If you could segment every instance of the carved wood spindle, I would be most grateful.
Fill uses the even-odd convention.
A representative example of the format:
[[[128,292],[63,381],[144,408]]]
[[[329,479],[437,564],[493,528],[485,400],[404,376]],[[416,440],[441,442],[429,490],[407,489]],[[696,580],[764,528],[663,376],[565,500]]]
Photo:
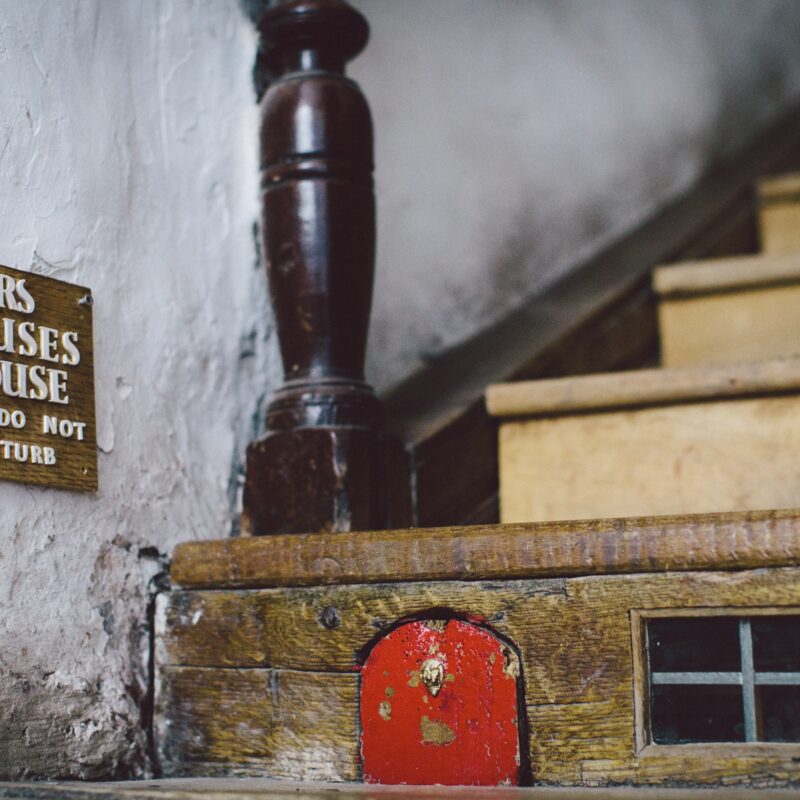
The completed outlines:
[[[368,104],[356,84],[344,76],[344,65],[365,47],[369,33],[366,20],[343,0],[293,0],[273,5],[258,20],[261,43],[259,67],[269,84],[262,100],[261,151],[264,251],[284,370],[284,381],[267,410],[267,434],[248,447],[243,528],[255,535],[321,530],[359,530],[386,527],[388,511],[386,462],[380,403],[363,377],[374,270],[375,214],[372,173],[372,125]]]

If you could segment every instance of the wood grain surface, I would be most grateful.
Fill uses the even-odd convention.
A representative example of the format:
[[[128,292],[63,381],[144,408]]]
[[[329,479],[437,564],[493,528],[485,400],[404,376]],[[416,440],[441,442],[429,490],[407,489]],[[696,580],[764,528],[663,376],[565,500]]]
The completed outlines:
[[[357,704],[357,676],[276,670],[225,669],[221,670],[189,667],[166,667],[159,675],[156,722],[158,729],[160,767],[169,775],[196,772],[190,765],[200,765],[203,773],[226,772],[258,773],[284,779],[350,781],[358,778],[356,717],[353,712]]]
[[[785,566],[795,564],[800,556],[800,510],[686,515],[681,516],[439,528],[358,533],[285,535],[262,538],[236,538],[181,543],[174,551],[171,575],[174,585],[186,588],[247,588],[435,580],[470,580],[583,575],[674,570],[732,570],[764,566]]]
[[[515,644],[521,654],[526,709],[530,728],[530,756],[534,781],[559,783],[672,782],[707,784],[717,782],[773,784],[800,779],[800,748],[796,745],[700,745],[664,747],[637,742],[632,617],[648,610],[707,613],[775,607],[786,610],[800,607],[800,567],[778,569],[590,577],[550,581],[436,582],[416,584],[274,589],[251,592],[176,592],[161,602],[159,627],[160,747],[170,773],[203,774],[210,763],[243,769],[261,769],[277,776],[309,775],[313,769],[334,769],[340,777],[358,776],[356,719],[358,712],[356,667],[373,642],[399,619],[439,608],[470,616]],[[297,759],[298,744],[310,755],[304,762]],[[273,684],[280,685],[277,701]]]

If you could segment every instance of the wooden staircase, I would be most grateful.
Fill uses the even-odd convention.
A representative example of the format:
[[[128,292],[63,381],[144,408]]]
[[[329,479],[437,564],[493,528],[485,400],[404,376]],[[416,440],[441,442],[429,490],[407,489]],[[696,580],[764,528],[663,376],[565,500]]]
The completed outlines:
[[[250,537],[182,544],[174,553],[171,590],[157,599],[155,646],[157,758],[164,776],[258,776],[281,780],[349,783],[343,796],[400,764],[403,783],[479,784],[785,786],[800,782],[800,741],[776,741],[753,698],[774,697],[773,686],[800,686],[800,664],[779,673],[763,666],[759,631],[800,621],[800,511],[800,485],[792,459],[799,423],[800,362],[775,360],[775,335],[759,364],[696,365],[556,380],[559,375],[654,365],[657,353],[656,294],[662,294],[661,321],[673,338],[686,332],[669,321],[677,292],[663,290],[677,272],[659,270],[654,292],[649,276],[655,265],[755,249],[755,179],[800,163],[800,116],[786,120],[734,165],[707,178],[695,191],[477,341],[467,344],[384,399],[389,421],[362,375],[372,276],[371,130],[366,104],[343,67],[367,42],[364,19],[340,0],[311,0],[278,5],[260,20],[263,61],[270,83],[264,102],[262,158],[267,259],[286,375],[267,416],[267,434],[249,449],[245,515]],[[710,281],[699,290],[707,303],[715,290],[773,291],[773,309],[795,296],[796,257],[776,255],[800,230],[793,178],[762,184],[760,217],[767,255],[682,269],[681,300],[700,270]],[[744,703],[742,741],[662,742],[663,700],[676,685],[710,686],[737,686]],[[655,669],[656,632],[688,623],[735,631],[738,669]],[[545,378],[490,389],[489,411],[501,417],[501,524],[497,524],[497,427],[482,404],[484,387],[500,379]],[[731,426],[761,441],[761,451],[721,446]],[[711,495],[703,488],[703,470],[734,476]],[[494,719],[492,698],[515,697],[505,720]],[[671,434],[692,409],[694,433],[685,441]],[[499,747],[517,748],[498,774]],[[303,787],[296,796],[326,796],[327,789]],[[758,315],[751,315],[747,343],[758,337]],[[393,658],[381,662],[374,654],[387,642]],[[718,279],[728,268],[739,275],[736,285]],[[362,694],[385,679],[385,695]],[[431,524],[461,521],[483,523],[469,527]]]
[[[800,467],[795,456],[800,442],[800,250],[792,251],[800,224],[800,177],[785,176],[760,182],[760,231],[764,254],[660,266],[653,273],[658,300],[662,368],[495,385],[487,389],[488,412],[500,419],[501,521],[507,522],[800,507]]]

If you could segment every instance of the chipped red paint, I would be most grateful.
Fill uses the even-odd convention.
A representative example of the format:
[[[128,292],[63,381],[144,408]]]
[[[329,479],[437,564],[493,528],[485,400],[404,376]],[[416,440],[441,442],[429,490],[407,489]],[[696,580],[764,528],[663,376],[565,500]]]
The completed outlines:
[[[520,742],[517,692],[519,664],[516,654],[488,631],[461,620],[412,621],[393,630],[374,647],[362,668],[361,697],[362,753],[364,777],[366,782],[390,784],[518,785],[520,770]]]

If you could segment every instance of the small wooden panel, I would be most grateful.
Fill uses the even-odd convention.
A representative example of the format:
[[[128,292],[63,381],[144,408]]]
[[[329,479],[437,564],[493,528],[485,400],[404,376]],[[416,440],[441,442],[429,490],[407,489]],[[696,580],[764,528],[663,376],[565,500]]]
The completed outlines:
[[[358,652],[374,637],[398,620],[441,606],[461,610],[467,608],[477,589],[485,592],[479,613],[491,621],[501,618],[512,597],[501,583],[473,583],[446,581],[439,583],[406,583],[391,586],[380,584],[373,590],[340,586],[297,589],[175,591],[159,596],[156,614],[156,630],[159,664],[166,666],[188,666],[249,668],[262,667],[308,671],[351,672],[358,667]],[[562,596],[565,591],[564,579],[544,579],[525,582],[526,596]]]
[[[160,766],[168,774],[202,774],[228,772],[260,773],[279,779],[350,781],[358,779],[356,714],[358,676],[270,670],[179,668],[166,667],[159,671],[157,723]]]
[[[766,571],[745,570],[739,573],[669,573],[665,575],[604,576],[604,583],[594,585],[593,578],[478,582],[443,581],[407,584],[218,592],[213,590],[179,592],[163,604],[157,626],[158,663],[165,667],[182,666],[248,669],[257,667],[306,672],[351,672],[358,667],[362,650],[399,620],[423,615],[432,609],[445,608],[482,620],[521,648],[527,660],[526,642],[534,648],[542,617],[551,614],[554,638],[559,624],[580,626],[581,620],[571,612],[577,606],[566,602],[585,585],[604,590],[610,604],[616,590],[622,602],[635,590],[640,598],[630,607],[659,608],[659,596],[668,598],[667,607],[681,607],[681,593],[700,586],[699,602],[689,595],[684,600],[684,608],[701,604],[725,607],[745,601],[754,605],[792,604],[797,600],[796,572],[792,567]],[[587,625],[585,650],[573,651],[565,643],[551,652],[559,660],[527,665],[527,702],[541,704],[574,701],[568,667],[583,669],[582,660],[591,656],[592,646],[604,647],[611,632],[600,627],[611,608],[578,604],[576,613],[585,613],[595,621]],[[240,620],[255,617],[264,608],[266,619],[285,618],[284,629],[293,633],[274,637],[266,626],[251,639],[235,636]],[[583,688],[584,699],[602,700],[611,689],[601,674]],[[164,628],[164,621],[172,619],[169,608],[192,608],[192,617],[181,626]],[[328,629],[318,619],[328,609],[334,609],[336,624]],[[708,601],[711,594],[719,591],[719,601]],[[628,637],[628,629],[616,635]]]
[[[184,663],[217,661],[248,666],[255,654],[241,638],[231,637],[238,620],[252,617],[255,597],[296,623],[293,635],[274,643],[261,669],[160,666],[162,688],[158,729],[169,772],[200,774],[213,762],[226,768],[277,770],[282,776],[288,768],[280,752],[297,753],[297,737],[305,734],[308,753],[317,753],[323,741],[339,755],[331,762],[343,777],[347,773],[358,708],[356,692],[341,687],[356,678],[352,671],[360,653],[404,616],[435,608],[471,616],[477,625],[486,624],[517,648],[521,656],[527,714],[531,733],[529,751],[534,781],[561,783],[656,782],[711,784],[720,781],[767,784],[800,779],[800,745],[725,745],[643,746],[637,739],[633,621],[642,612],[674,613],[723,611],[774,608],[785,611],[800,608],[800,567],[778,569],[590,577],[553,581],[438,582],[422,584],[273,589],[256,592],[224,592],[225,618],[220,618],[217,591],[191,592],[188,608],[201,627],[205,617],[217,617],[213,625],[203,630],[209,641],[200,648],[198,635],[188,640],[180,631],[160,652]],[[265,735],[265,720],[275,719],[269,687],[272,674],[291,674],[311,684],[302,722],[281,705],[288,732]],[[327,663],[339,673],[293,672],[265,668],[277,664],[290,663],[318,669],[317,651],[333,654],[332,641],[339,654]],[[335,608],[336,624],[328,629],[306,612],[310,603],[317,609]],[[296,769],[311,770],[315,754]],[[281,698],[295,698],[303,692],[282,692]],[[263,631],[260,644],[263,649],[270,632]]]
[[[89,289],[0,265],[0,479],[90,492],[97,488],[97,465],[92,324],[92,298]]]
[[[503,423],[500,433],[501,487],[501,518],[503,522],[686,513],[794,507],[800,505],[800,463],[796,456],[800,443],[800,395],[728,400],[536,419]]]
[[[784,566],[796,563],[800,557],[800,512],[789,510],[621,519],[614,519],[410,530],[238,538],[181,543],[174,552],[171,573],[173,585],[189,588],[247,588],[406,581],[545,577],[673,570],[739,569],[757,566]]]
[[[765,179],[759,182],[758,190],[760,203],[759,214],[760,237],[762,250],[766,253],[774,254],[800,252],[800,173]]]

